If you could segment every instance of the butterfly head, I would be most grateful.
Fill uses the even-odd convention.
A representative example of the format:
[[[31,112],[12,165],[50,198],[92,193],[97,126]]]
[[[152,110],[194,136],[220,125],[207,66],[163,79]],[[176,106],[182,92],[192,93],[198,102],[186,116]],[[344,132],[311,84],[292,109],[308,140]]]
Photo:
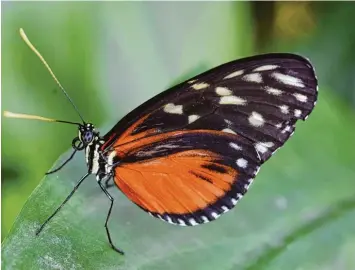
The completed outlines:
[[[77,150],[83,150],[87,145],[91,145],[94,141],[98,139],[99,132],[96,131],[94,125],[90,123],[86,123],[88,124],[80,124],[78,128],[79,133],[78,137],[74,138],[73,142],[72,143],[73,148]]]

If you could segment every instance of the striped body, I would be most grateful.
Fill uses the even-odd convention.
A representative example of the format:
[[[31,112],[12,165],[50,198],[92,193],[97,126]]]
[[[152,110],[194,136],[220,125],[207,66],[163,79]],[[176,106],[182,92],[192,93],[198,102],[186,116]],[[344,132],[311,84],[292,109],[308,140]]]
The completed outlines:
[[[95,136],[94,140],[89,144],[85,147],[85,151],[86,161],[89,173],[92,174],[96,175],[96,177],[97,181],[106,179],[112,176],[112,158],[110,163],[108,163],[107,157],[106,153],[105,155],[101,149],[100,149],[104,143],[104,142],[101,137]]]

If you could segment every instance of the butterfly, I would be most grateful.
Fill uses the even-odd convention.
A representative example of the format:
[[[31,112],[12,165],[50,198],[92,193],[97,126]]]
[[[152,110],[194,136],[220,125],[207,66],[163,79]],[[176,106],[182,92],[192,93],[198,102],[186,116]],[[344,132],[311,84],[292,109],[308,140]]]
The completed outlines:
[[[34,116],[6,113],[10,116],[76,124],[80,133],[72,142],[73,154],[57,169],[48,173],[54,173],[70,161],[77,151],[84,150],[88,172],[80,179],[71,193],[55,212],[46,220],[37,232],[38,234],[47,223],[71,197],[83,181],[91,174],[95,175],[99,186],[111,202],[105,225],[109,242],[112,248],[123,254],[113,243],[107,226],[114,200],[108,190],[111,181],[134,203],[152,216],[172,224],[184,226],[193,226],[213,221],[233,208],[246,193],[262,164],[270,158],[294,133],[297,120],[305,120],[313,110],[317,100],[317,80],[313,66],[307,59],[298,55],[285,53],[273,53],[244,58],[221,65],[177,85],[148,100],[121,119],[109,132],[102,136],[95,128],[93,124],[85,122],[79,113],[83,123],[77,123]],[[39,52],[34,49],[68,98],[71,100]],[[22,31],[22,36],[29,45],[33,47]]]

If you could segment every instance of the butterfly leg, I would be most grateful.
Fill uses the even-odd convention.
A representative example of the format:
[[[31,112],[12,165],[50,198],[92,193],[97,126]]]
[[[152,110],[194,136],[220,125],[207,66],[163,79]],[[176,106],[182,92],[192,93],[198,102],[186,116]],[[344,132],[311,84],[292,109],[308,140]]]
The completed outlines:
[[[74,187],[70,194],[67,197],[62,203],[54,212],[51,216],[46,219],[46,220],[36,232],[36,236],[37,235],[42,231],[44,227],[59,211],[66,203],[72,196],[78,188],[83,181],[91,174],[87,173],[80,179]]]
[[[113,176],[111,175],[110,177],[106,179],[105,184],[105,188],[107,189],[112,187],[116,185],[114,184],[113,180]],[[112,180],[112,183],[109,182]]]
[[[49,171],[46,173],[44,174],[47,175],[48,175],[56,172],[62,169],[74,156],[77,151],[76,148],[72,153],[70,157],[62,164],[57,168],[51,171]]]
[[[115,186],[114,180],[114,176],[112,173],[106,180],[105,182],[105,186],[107,189],[112,187]],[[112,163],[111,168],[112,168],[117,166],[122,162],[117,162],[113,164]],[[112,183],[109,183],[111,179],[112,181],[113,179]]]
[[[113,205],[114,200],[112,196],[108,193],[107,189],[102,185],[101,180],[99,180],[98,183],[100,187],[105,194],[107,196],[110,201],[110,206],[106,219],[105,223],[105,227],[108,239],[110,244],[112,248],[113,249],[117,252],[123,255],[124,255],[124,252],[115,246],[112,241],[108,227],[108,223],[111,213]]]

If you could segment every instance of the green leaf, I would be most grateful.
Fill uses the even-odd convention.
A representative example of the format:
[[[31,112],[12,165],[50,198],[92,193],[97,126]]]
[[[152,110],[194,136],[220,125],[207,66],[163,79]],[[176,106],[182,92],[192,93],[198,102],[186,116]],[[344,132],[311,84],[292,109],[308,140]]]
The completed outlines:
[[[234,209],[215,222],[195,227],[180,227],[171,225],[151,217],[132,203],[114,187],[109,190],[116,199],[109,227],[115,244],[127,253],[123,257],[111,249],[106,238],[104,224],[109,202],[98,186],[93,176],[87,179],[69,202],[36,238],[35,231],[71,191],[75,183],[86,171],[83,154],[78,155],[71,163],[58,173],[45,178],[31,195],[2,246],[2,269],[53,269],[223,269],[353,269],[355,265],[353,257],[355,230],[353,223],[355,219],[354,166],[354,156],[349,150],[354,137],[353,129],[342,122],[354,122],[354,116],[322,88],[318,105],[306,124],[298,124],[295,135],[261,170],[249,192]],[[71,153],[67,152],[54,167],[58,165]]]

